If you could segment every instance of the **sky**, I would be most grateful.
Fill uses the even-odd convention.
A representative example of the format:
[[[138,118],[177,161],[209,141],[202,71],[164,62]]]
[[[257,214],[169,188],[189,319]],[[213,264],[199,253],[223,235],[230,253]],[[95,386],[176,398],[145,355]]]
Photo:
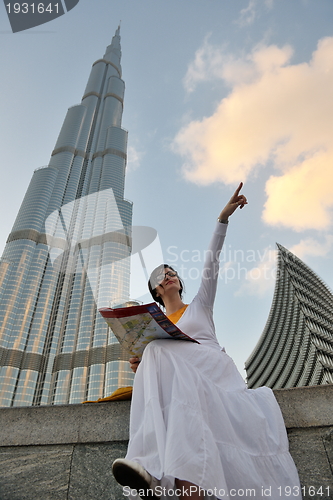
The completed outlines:
[[[333,236],[332,225],[333,183],[333,2],[328,0],[137,0],[81,0],[70,12],[46,24],[18,33],[12,34],[4,4],[0,4],[0,115],[2,159],[0,165],[0,248],[2,252],[34,170],[48,164],[68,107],[80,103],[93,62],[102,57],[120,22],[123,78],[126,86],[122,126],[129,131],[128,156],[125,197],[133,202],[133,224],[157,229],[165,260],[177,269],[184,279],[186,288],[185,302],[191,301],[198,289],[204,256],[218,215],[241,180],[249,204],[231,217],[221,261],[221,269],[214,313],[218,339],[245,378],[244,363],[254,348],[265,326],[273,299],[276,267],[276,241],[293,252],[312,268],[332,290],[333,284]],[[150,295],[139,297],[144,302],[151,301]]]

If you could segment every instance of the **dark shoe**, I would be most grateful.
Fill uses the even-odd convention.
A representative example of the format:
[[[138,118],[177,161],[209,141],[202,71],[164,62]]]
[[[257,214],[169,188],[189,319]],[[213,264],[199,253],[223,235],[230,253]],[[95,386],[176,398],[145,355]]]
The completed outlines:
[[[140,495],[145,498],[149,497],[152,498],[159,498],[154,495],[154,489],[159,483],[159,481],[148,473],[141,465],[136,462],[123,459],[116,459],[112,465],[112,472],[117,482],[123,486],[127,486],[144,494]]]

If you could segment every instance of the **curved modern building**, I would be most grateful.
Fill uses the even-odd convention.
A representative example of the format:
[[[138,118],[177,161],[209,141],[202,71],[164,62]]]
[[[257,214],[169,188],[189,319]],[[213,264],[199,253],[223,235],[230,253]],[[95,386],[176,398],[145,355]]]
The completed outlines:
[[[69,108],[48,166],[35,171],[7,242],[0,264],[0,406],[8,406],[76,403],[109,395],[118,387],[131,385],[133,375],[128,366],[127,357],[99,313],[97,308],[125,302],[129,297],[129,283],[131,243],[132,203],[124,199],[124,189],[127,143],[127,133],[121,126],[124,92],[120,61],[121,57],[119,27],[103,58],[94,62],[81,104]]]
[[[278,244],[278,265],[275,291],[269,316],[263,332],[255,348],[245,364],[248,387],[253,388],[265,385],[274,389],[285,388],[333,383],[333,297],[331,291],[315,273],[298,258],[285,248]]]

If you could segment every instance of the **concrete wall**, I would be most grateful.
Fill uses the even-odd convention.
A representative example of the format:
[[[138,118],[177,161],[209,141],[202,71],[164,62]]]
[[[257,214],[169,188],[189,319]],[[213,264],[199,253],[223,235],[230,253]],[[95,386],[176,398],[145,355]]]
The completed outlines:
[[[125,455],[128,437],[129,413],[130,402],[114,402],[97,404],[14,408],[0,408],[0,500],[125,500],[121,488],[114,482],[111,470],[111,464],[114,459]],[[325,500],[333,499],[333,385],[274,391],[283,413],[290,441],[290,450],[298,468],[306,499]],[[292,498],[292,495],[280,498]]]

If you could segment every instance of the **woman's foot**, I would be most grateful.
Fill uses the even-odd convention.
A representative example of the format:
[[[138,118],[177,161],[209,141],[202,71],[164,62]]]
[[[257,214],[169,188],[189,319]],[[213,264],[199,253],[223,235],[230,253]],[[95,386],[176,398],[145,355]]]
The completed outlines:
[[[175,479],[175,483],[176,487],[180,492],[179,496],[181,500],[186,500],[189,498],[192,500],[203,500],[203,499],[205,495],[205,491],[200,487],[196,485],[195,484],[185,480]]]
[[[141,496],[145,497],[156,498],[154,494],[154,489],[159,483],[159,481],[148,473],[139,463],[123,459],[116,459],[112,465],[112,472],[117,482],[123,486],[127,486],[132,489],[136,490],[142,494]]]

